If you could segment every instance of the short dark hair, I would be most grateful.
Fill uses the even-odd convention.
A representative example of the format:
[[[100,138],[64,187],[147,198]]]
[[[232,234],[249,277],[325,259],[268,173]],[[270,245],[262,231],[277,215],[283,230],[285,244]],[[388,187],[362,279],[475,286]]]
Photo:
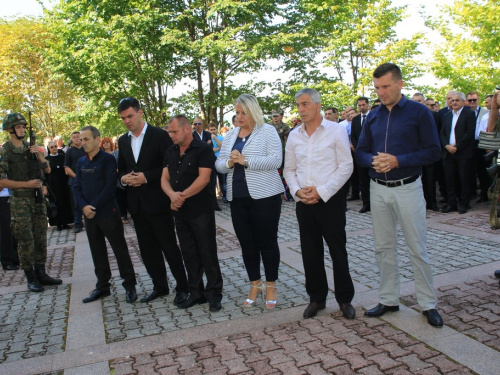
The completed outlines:
[[[141,110],[140,102],[136,99],[132,97],[126,97],[121,100],[117,108],[118,112],[119,113],[132,107],[137,112],[140,108]]]
[[[92,126],[86,126],[82,128],[81,128],[80,132],[89,130],[91,133],[94,139],[101,136],[101,134],[99,130],[96,127]]]
[[[378,66],[373,73],[373,77],[376,78],[380,78],[385,75],[389,73],[392,73],[392,75],[395,81],[403,80],[402,79],[402,74],[400,69],[396,64],[390,63],[385,63]]]
[[[175,120],[177,120],[177,123],[181,126],[187,127],[191,127],[191,124],[189,120],[185,115],[179,114],[180,115],[175,115],[170,118],[167,123],[169,125]]]
[[[381,102],[381,100],[377,98],[377,100],[376,98],[373,102],[373,104],[380,104]]]
[[[424,100],[429,101],[436,101],[432,98],[428,97]]]
[[[357,103],[360,101],[365,101],[368,105],[369,103],[369,99],[366,97],[359,97],[356,102]]]
[[[493,98],[493,94],[490,94],[486,96],[485,99],[488,98]]]
[[[215,127],[217,130],[217,123],[213,121],[209,123],[207,127],[208,128]]]
[[[330,110],[332,111],[332,113],[336,114],[338,113],[338,109],[334,107],[328,107],[323,111],[327,112],[325,111]]]
[[[479,98],[479,93],[476,91],[469,91],[466,95],[466,97],[470,95],[477,95]]]
[[[71,136],[75,134],[80,134],[80,131],[75,131],[71,133]]]

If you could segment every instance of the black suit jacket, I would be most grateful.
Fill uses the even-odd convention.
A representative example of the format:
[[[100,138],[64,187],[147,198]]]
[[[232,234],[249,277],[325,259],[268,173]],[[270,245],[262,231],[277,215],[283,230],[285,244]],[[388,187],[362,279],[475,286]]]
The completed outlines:
[[[356,116],[352,119],[351,128],[351,142],[354,148],[354,150],[357,146],[360,136],[362,129],[361,120],[362,122],[362,116],[363,116],[360,112],[360,114]],[[365,120],[366,122],[366,118],[365,116]]]
[[[209,143],[206,141],[210,141],[210,145],[211,143],[211,133],[207,131],[203,130],[202,137],[200,138],[199,134],[195,131],[193,131],[193,137],[196,139],[200,140],[205,143]]]
[[[133,171],[138,172],[143,172],[148,182],[138,187],[133,187],[127,186],[128,207],[132,215],[138,212],[139,207],[146,213],[156,214],[170,212],[170,201],[168,197],[161,189],[161,179],[163,168],[163,161],[166,150],[174,144],[166,131],[148,124],[137,162],[135,160],[131,146],[131,137],[126,133],[119,138],[118,176],[120,180],[124,175]]]
[[[455,136],[457,151],[455,155],[460,159],[464,159],[473,158],[475,155],[475,136],[476,120],[474,111],[464,107],[457,121],[455,128]],[[440,138],[442,146],[442,158],[446,159],[450,154],[444,147],[449,144],[449,140],[451,131],[453,116],[453,111],[449,111],[444,117],[440,134]]]

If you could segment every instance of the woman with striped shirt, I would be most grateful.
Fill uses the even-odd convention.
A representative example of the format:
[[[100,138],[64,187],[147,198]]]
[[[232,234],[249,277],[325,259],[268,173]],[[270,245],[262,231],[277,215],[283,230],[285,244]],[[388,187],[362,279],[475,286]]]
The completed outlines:
[[[236,127],[227,133],[215,166],[219,173],[227,173],[227,198],[230,202],[233,225],[242,249],[243,260],[250,280],[250,290],[247,298],[242,305],[252,308],[259,294],[264,301],[264,285],[260,272],[260,258],[262,257],[265,272],[266,308],[275,308],[277,301],[277,293],[276,284],[280,259],[280,253],[277,239],[278,225],[281,209],[281,196],[283,192],[283,185],[277,170],[282,164],[282,145],[276,129],[272,126],[264,123],[262,112],[257,100],[253,95],[243,94],[236,101]]]

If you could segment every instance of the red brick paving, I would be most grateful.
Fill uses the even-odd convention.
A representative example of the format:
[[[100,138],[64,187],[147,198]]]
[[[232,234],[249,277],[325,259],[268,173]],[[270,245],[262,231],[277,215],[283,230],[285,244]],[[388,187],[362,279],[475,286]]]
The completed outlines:
[[[339,312],[315,318],[209,340],[170,349],[115,359],[109,363],[115,374],[159,373],[164,374],[330,374],[455,374],[471,374],[470,370],[456,363],[437,351],[430,348],[379,319],[367,319],[363,317],[350,321],[344,320]]]

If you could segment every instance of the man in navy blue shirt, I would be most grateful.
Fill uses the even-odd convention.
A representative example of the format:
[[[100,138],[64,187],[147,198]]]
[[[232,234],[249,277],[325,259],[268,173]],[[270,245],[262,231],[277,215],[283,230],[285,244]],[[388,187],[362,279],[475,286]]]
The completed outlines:
[[[434,291],[432,269],[426,248],[426,204],[424,199],[421,180],[422,166],[434,163],[439,160],[441,151],[436,127],[430,110],[419,103],[407,100],[401,93],[403,82],[401,72],[397,64],[385,63],[376,68],[373,74],[374,88],[383,105],[369,113],[362,130],[355,155],[360,166],[370,169],[370,196],[375,246],[376,250],[375,256],[380,270],[379,303],[376,307],[365,312],[366,316],[376,317],[381,316],[387,312],[399,310],[399,281],[397,257],[397,223],[401,225],[412,263],[418,304],[431,325],[439,327],[443,325],[443,321],[436,309],[437,297]]]
[[[108,258],[105,240],[107,238],[116,257],[121,278],[125,281],[122,284],[126,290],[126,301],[130,303],[137,299],[135,274],[124,236],[123,226],[115,197],[117,174],[116,158],[112,155],[100,150],[99,145],[101,140],[99,130],[92,126],[85,126],[80,132],[83,148],[85,149],[86,155],[78,160],[76,168],[76,175],[74,185],[75,198],[78,204],[82,209],[85,219],[86,231],[97,278],[96,289],[92,291],[88,297],[83,299],[83,303],[92,302],[100,298],[110,295],[110,285],[111,271]]]

